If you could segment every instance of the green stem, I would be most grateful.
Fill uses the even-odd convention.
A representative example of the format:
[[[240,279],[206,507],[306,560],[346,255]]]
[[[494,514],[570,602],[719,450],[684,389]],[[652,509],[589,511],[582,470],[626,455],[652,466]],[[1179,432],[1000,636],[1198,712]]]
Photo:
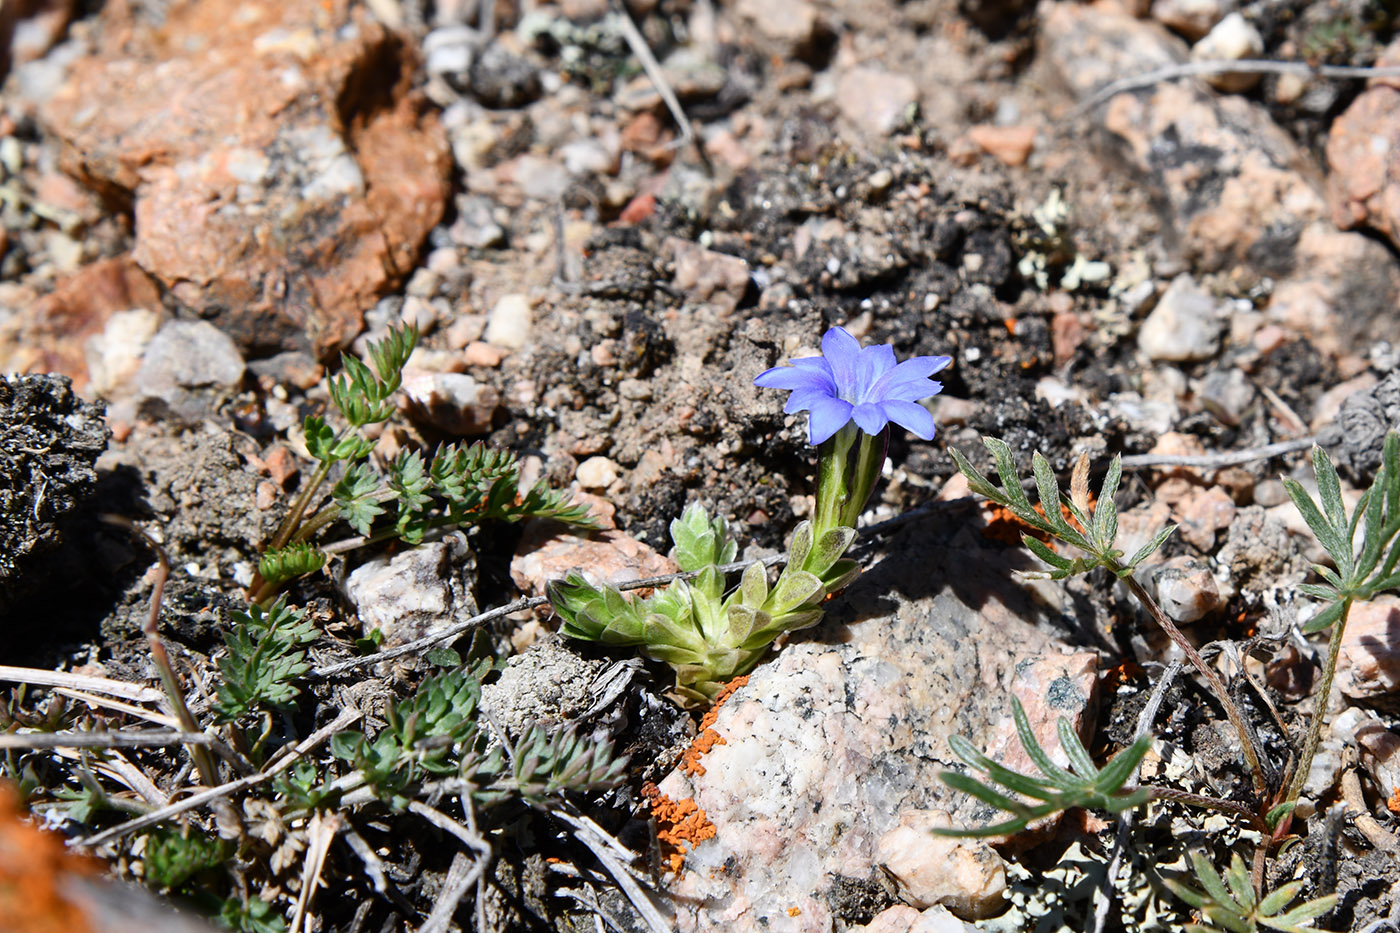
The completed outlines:
[[[1314,712],[1302,753],[1283,801],[1289,803],[1296,801],[1301,794],[1320,740],[1320,736],[1329,702],[1343,637],[1352,602],[1349,598],[1344,602],[1342,614],[1332,630],[1327,658],[1323,670],[1323,677],[1318,691]]]
[[[298,495],[287,515],[279,526],[267,550],[276,550],[285,546],[298,526],[312,498],[329,474],[331,467],[331,460],[318,461],[318,466]]]
[[[1160,627],[1205,678],[1224,709],[1241,742],[1241,749],[1250,768],[1255,792],[1263,799],[1269,790],[1262,766],[1243,717],[1217,673],[1210,667],[1186,638],[1130,573],[1121,573],[1125,568],[1116,561],[1109,561],[1104,564],[1109,570],[1119,576]]]
[[[851,490],[841,514],[841,524],[853,528],[857,527],[859,518],[870,498],[880,475],[886,454],[888,427],[878,435],[871,435],[861,432]]]
[[[860,430],[852,423],[847,423],[831,438],[819,445],[818,458],[820,463],[817,495],[816,512],[813,529],[814,540],[819,539],[827,531],[842,524],[842,517],[849,492],[849,453]]]

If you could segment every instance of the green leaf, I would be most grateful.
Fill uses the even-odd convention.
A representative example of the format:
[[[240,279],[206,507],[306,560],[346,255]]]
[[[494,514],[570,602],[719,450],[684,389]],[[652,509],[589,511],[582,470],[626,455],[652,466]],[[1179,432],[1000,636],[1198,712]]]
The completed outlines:
[[[1066,718],[1060,717],[1057,722],[1057,731],[1061,746],[1075,773],[1082,781],[1094,781],[1099,776],[1099,772],[1075,730]]]
[[[741,587],[742,601],[745,606],[756,608],[761,607],[766,601],[769,590],[766,570],[761,562],[756,562],[746,569],[741,579]]]
[[[1023,707],[1018,698],[1013,696],[1011,700],[1013,717],[1018,737],[1027,755],[1053,785],[1063,789],[1069,789],[1079,786],[1081,782],[1080,778],[1056,764],[1051,757],[1038,742]]]
[[[324,567],[329,555],[308,543],[298,542],[282,548],[266,551],[259,560],[258,571],[265,582],[274,585],[312,573]]]
[[[1150,541],[1137,551],[1127,563],[1126,568],[1130,570],[1135,568],[1144,560],[1158,549],[1175,530],[1177,526],[1170,525],[1157,532]]]
[[[314,459],[321,461],[333,460],[332,449],[336,433],[326,424],[324,419],[318,416],[313,415],[306,417],[304,425],[304,433],[307,450]]]
[[[1346,604],[1346,600],[1339,600],[1326,608],[1302,627],[1302,631],[1306,634],[1311,634],[1331,628],[1341,617]]]
[[[361,535],[369,535],[374,521],[384,510],[380,504],[372,498],[380,489],[380,481],[365,463],[355,463],[348,466],[344,475],[333,488],[332,495],[341,512],[341,516]]]
[[[1275,806],[1269,810],[1265,817],[1265,822],[1270,829],[1276,828],[1282,821],[1286,817],[1292,813],[1297,804],[1296,800],[1292,801],[1286,801]]]
[[[1313,465],[1323,509],[1329,522],[1339,535],[1345,534],[1348,524],[1345,507],[1342,499],[1339,478],[1329,456],[1321,446],[1313,446],[1312,451]]]
[[[1073,561],[1058,554],[1045,543],[1034,537],[1023,533],[1021,537],[1024,545],[1038,558],[1051,566],[1061,570],[1069,570],[1073,565]]]
[[[1114,500],[1121,478],[1122,471],[1121,456],[1114,455],[1100,490],[1093,518],[1093,535],[1100,546],[1106,548],[1112,545],[1116,537],[1118,526],[1118,515]]]
[[[1151,736],[1142,735],[1132,745],[1121,751],[1100,770],[1093,786],[1098,792],[1106,794],[1117,792],[1136,770],[1152,744]]]
[[[1285,476],[1282,481],[1290,497],[1314,535],[1345,575],[1351,568],[1350,548],[1335,527],[1329,523],[1305,489],[1297,481]]]
[[[979,471],[975,468],[957,448],[949,447],[948,450],[958,469],[968,480],[970,491],[1003,506],[1009,505],[1007,498]]]
[[[1047,459],[1037,450],[1032,457],[1032,468],[1042,508],[1049,523],[1058,529],[1062,526],[1068,527],[1061,510],[1061,498],[1057,481]]]

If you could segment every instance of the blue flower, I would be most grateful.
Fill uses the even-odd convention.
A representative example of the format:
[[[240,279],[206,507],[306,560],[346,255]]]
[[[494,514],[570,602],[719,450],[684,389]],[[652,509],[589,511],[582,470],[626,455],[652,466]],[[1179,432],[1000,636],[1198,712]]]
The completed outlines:
[[[931,440],[936,430],[932,415],[917,402],[941,392],[942,384],[927,378],[950,364],[951,356],[915,357],[897,364],[892,346],[884,345],[861,348],[857,339],[842,327],[834,326],[822,338],[822,356],[790,360],[791,365],[766,370],[755,379],[755,386],[791,390],[784,412],[809,411],[809,443],[816,445],[826,441],[852,420],[865,433],[874,436],[893,421],[924,440]]]

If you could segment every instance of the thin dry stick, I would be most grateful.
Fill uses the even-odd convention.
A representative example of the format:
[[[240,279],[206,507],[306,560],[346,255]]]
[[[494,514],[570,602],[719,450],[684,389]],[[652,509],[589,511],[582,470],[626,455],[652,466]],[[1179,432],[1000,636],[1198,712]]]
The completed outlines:
[[[170,805],[91,836],[69,840],[68,845],[76,847],[93,847],[119,838],[205,804],[266,782],[288,768],[305,754],[360,719],[362,715],[358,709],[348,708],[341,711],[335,720],[318,730],[289,751],[285,750],[260,773],[199,792]]]
[[[182,731],[189,733],[200,733],[200,728],[187,706],[179,681],[158,631],[159,614],[165,586],[170,574],[170,563],[163,547],[150,535],[123,516],[108,513],[101,516],[103,521],[123,528],[140,538],[156,554],[158,566],[153,586],[148,616],[143,629],[152,658]],[[189,744],[187,748],[205,786],[214,788],[218,783],[218,774],[212,757],[203,745]]]
[[[1304,62],[1292,62],[1265,60],[1206,60],[1176,64],[1115,81],[1097,91],[1070,111],[1063,125],[1085,114],[1119,94],[1146,88],[1159,83],[1183,78],[1222,74],[1288,74],[1329,79],[1362,79],[1392,77],[1400,77],[1400,67],[1310,65]]]
[[[417,933],[447,933],[458,905],[469,889],[478,883],[482,876],[486,865],[484,857],[473,859],[460,851],[455,853],[443,886],[436,898],[432,912]]]
[[[1344,801],[1348,809],[1354,811],[1353,820],[1355,826],[1375,848],[1393,855],[1400,852],[1400,841],[1377,821],[1366,804],[1355,769],[1356,761],[1356,749],[1348,746],[1343,764],[1344,769],[1341,781],[1341,788]]]
[[[1316,444],[1317,438],[1311,436],[1244,450],[1200,455],[1158,455],[1148,454],[1124,456],[1121,462],[1123,469],[1136,469],[1163,466],[1180,466],[1204,468],[1220,468],[1283,455],[1301,450],[1309,449]]]
[[[1114,901],[1113,880],[1120,867],[1128,836],[1135,821],[1136,809],[1128,809],[1119,814],[1112,855],[1105,872],[1101,896],[1095,907],[1093,933],[1101,933],[1105,928],[1110,910]],[[1136,726],[1134,741],[1149,733],[1164,700],[1166,693],[1183,667],[1181,660],[1172,660],[1154,688],[1149,700],[1140,713]],[[1138,774],[1135,770],[1123,784],[1123,789],[1132,791],[1139,785]]]
[[[179,731],[180,723],[175,717],[156,712],[118,700],[103,697],[83,691],[73,690],[63,687],[55,687],[53,692],[96,707],[122,713],[169,729]]]
[[[154,807],[162,807],[168,805],[169,797],[142,771],[125,758],[120,751],[112,750],[100,761],[95,763],[95,768],[100,772],[115,780],[123,782],[130,788],[138,793]]]
[[[216,743],[217,737],[201,732],[187,732],[167,730],[145,730],[141,731],[103,731],[47,733],[18,733],[0,734],[0,750],[15,749],[95,748],[109,749],[180,745],[207,746]]]
[[[353,825],[347,823],[345,830],[345,839],[354,853],[361,859],[374,887],[376,893],[383,894],[387,889],[387,882],[383,862],[367,841],[358,832]]]
[[[589,848],[612,877],[652,933],[674,933],[674,926],[662,916],[654,903],[633,877],[626,863],[618,857],[617,852],[626,853],[622,858],[631,861],[638,857],[589,818],[563,810],[553,810],[550,814],[569,824],[575,831],[574,836]]]
[[[419,929],[419,933],[445,933],[460,902],[470,888],[481,879],[490,860],[491,847],[476,829],[470,793],[462,794],[463,807],[472,826],[465,826],[438,810],[420,801],[410,801],[409,810],[421,816],[437,827],[451,834],[476,853],[476,859],[470,859],[462,852],[455,853],[446,882],[429,917]]]
[[[659,94],[683,135],[676,145],[677,149],[694,141],[696,152],[707,175],[714,175],[713,166],[690,122],[644,37],[633,22],[624,4],[618,0],[614,0],[612,6],[617,15],[624,37],[633,53],[639,60],[647,76]]]
[[[318,811],[311,818],[307,831],[309,842],[305,857],[301,888],[290,927],[291,933],[301,933],[304,923],[307,933],[311,930],[307,912],[316,889],[320,884],[326,858],[333,840],[342,825],[340,814]]]
[[[46,687],[63,687],[123,698],[138,702],[159,702],[166,698],[160,691],[147,686],[87,675],[56,671],[0,665],[0,680]]]

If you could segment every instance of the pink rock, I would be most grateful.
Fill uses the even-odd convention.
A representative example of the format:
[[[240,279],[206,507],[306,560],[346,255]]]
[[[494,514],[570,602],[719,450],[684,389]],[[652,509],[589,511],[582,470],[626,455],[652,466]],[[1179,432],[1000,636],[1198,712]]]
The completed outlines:
[[[948,813],[940,810],[907,810],[900,814],[900,825],[883,835],[877,845],[877,859],[898,882],[903,900],[920,909],[942,904],[963,919],[980,919],[995,914],[1004,902],[1006,887],[1005,867],[1002,859],[986,841],[933,835],[933,829],[946,829],[953,825]]]
[[[534,595],[542,594],[547,581],[564,579],[570,571],[579,571],[595,585],[608,584],[617,585],[631,581],[675,572],[677,568],[674,563],[645,544],[614,529],[589,535],[561,534],[557,523],[539,522],[528,526],[511,564],[511,577],[522,591]]]
[[[466,346],[463,352],[463,361],[469,366],[479,366],[491,368],[497,367],[510,351],[504,348],[480,341],[473,341]]]
[[[124,4],[105,7],[107,45],[76,63],[66,84],[42,107],[41,119],[65,145],[63,167],[93,189],[134,202],[136,262],[165,286],[177,301],[232,335],[243,349],[311,349],[323,357],[345,346],[362,327],[362,313],[412,269],[426,234],[442,216],[449,188],[450,160],[443,131],[409,91],[415,66],[404,41],[343,0],[248,0],[235,16],[218,0],[203,0],[174,6],[160,29],[132,21]]]
[[[968,129],[968,136],[978,147],[1001,163],[1011,167],[1017,167],[1025,164],[1033,147],[1036,133],[1035,127],[1029,126],[1011,126],[977,125]]]
[[[1355,603],[1350,612],[1340,651],[1336,681],[1343,693],[1356,699],[1385,695],[1400,689],[1400,598],[1384,594],[1369,601]]]
[[[703,248],[697,244],[672,237],[667,239],[663,248],[672,252],[675,264],[674,285],[694,301],[713,303],[723,314],[732,313],[748,288],[749,272],[747,263],[743,259]]]
[[[874,67],[858,66],[845,71],[837,80],[836,102],[841,114],[867,134],[878,137],[887,135],[904,121],[909,106],[918,99],[917,88],[914,81],[907,76],[891,73]]]
[[[1177,534],[1200,551],[1208,553],[1213,550],[1217,532],[1229,527],[1235,516],[1236,506],[1226,491],[1218,486],[1205,487],[1194,487],[1176,503],[1175,512],[1179,524]]]

